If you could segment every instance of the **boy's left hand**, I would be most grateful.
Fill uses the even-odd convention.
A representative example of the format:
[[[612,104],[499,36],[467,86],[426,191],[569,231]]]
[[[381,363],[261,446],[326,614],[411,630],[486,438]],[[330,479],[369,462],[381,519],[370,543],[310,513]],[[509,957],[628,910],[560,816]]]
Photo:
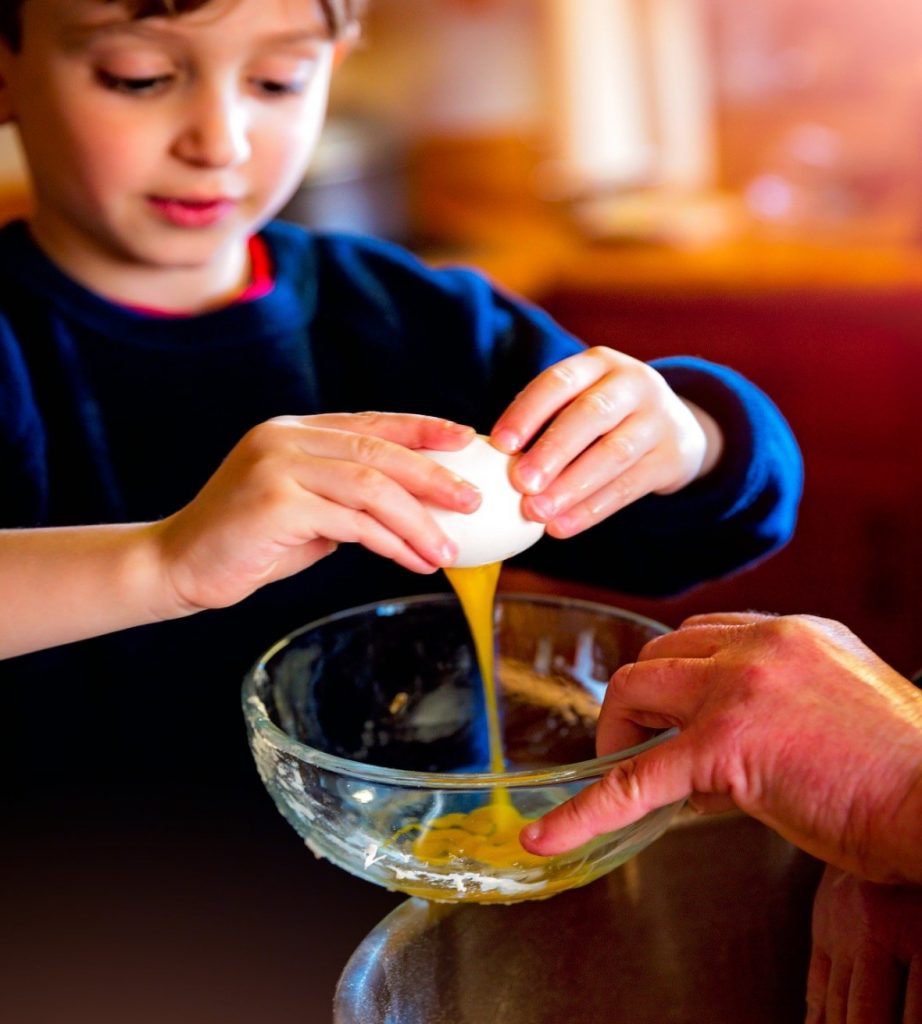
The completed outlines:
[[[520,457],[512,473],[513,483],[526,495],[521,508],[526,517],[547,524],[548,533],[559,538],[574,536],[648,493],[670,494],[710,471],[719,458],[723,440],[718,426],[708,414],[678,397],[659,373],[649,365],[607,347],[594,347],[551,366],[530,382],[503,413],[490,434],[495,445],[508,453],[520,452],[535,438],[531,448]]]

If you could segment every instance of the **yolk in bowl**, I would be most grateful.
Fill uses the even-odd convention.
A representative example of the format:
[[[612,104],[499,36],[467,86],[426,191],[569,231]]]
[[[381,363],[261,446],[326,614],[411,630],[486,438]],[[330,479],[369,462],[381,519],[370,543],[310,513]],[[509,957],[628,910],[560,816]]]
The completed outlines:
[[[546,859],[530,854],[521,845],[517,837],[521,828],[531,820],[522,816],[514,806],[506,790],[496,789],[489,804],[467,813],[450,813],[424,824],[413,823],[400,830],[395,837],[416,829],[421,831],[411,847],[415,856],[430,864],[446,864],[461,857],[496,867],[527,867],[546,863]],[[495,594],[502,562],[477,567],[446,569],[446,574],[458,596],[471,630],[483,682],[489,745],[491,772],[502,772],[505,768],[498,709],[493,636],[493,613]]]

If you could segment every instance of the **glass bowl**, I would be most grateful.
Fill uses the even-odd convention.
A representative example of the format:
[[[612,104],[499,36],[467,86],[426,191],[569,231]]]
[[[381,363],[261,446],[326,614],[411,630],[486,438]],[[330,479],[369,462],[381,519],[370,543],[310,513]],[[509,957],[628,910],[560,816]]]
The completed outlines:
[[[495,610],[498,689],[506,771],[491,773],[483,689],[469,629],[454,595],[428,595],[350,609],[309,624],[280,641],[260,659],[244,681],[243,702],[249,741],[259,774],[278,808],[314,853],[373,883],[435,901],[501,903],[540,898],[592,881],[637,853],[664,832],[681,805],[654,810],[636,823],[600,837],[567,854],[541,859],[497,839],[500,817],[514,838],[524,821],[537,818],[599,778],[615,763],[663,740],[663,733],[642,745],[599,758],[594,749],[595,722],[610,674],[667,627],[622,610],[591,602],[548,596],[499,595]],[[461,835],[461,849],[446,840]]]

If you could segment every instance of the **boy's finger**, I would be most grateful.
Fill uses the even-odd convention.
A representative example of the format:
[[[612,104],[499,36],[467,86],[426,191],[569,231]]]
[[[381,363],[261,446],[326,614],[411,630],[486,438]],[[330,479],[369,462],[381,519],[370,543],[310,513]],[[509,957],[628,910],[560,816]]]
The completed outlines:
[[[635,417],[636,397],[631,388],[617,389],[611,384],[612,376],[576,397],[554,420],[517,463],[512,472],[513,481],[529,493],[544,491],[557,480],[562,491],[572,484],[572,473],[563,474],[571,479],[567,483],[559,476],[565,470],[577,471],[581,483],[584,477],[595,484],[591,491],[601,487],[652,449],[656,422],[650,417]]]
[[[318,534],[337,540],[356,540],[368,547],[379,535],[378,528],[371,532],[373,525],[384,529],[388,535],[394,535],[411,548],[428,563],[428,570],[414,564],[414,571],[430,571],[434,567],[451,564],[457,556],[456,546],[442,531],[419,501],[398,483],[385,474],[366,469],[356,470],[352,463],[330,460],[312,460],[294,470],[294,479],[307,493],[312,515],[318,517],[311,523]],[[360,536],[343,536],[338,531],[337,517],[343,517],[353,530],[360,526],[363,532]],[[320,505],[310,499],[321,499],[325,504]],[[384,552],[387,557],[396,557],[390,551]]]
[[[524,498],[523,513],[540,522],[555,523],[554,535],[570,536],[600,522],[621,508],[654,490],[662,479],[668,479],[668,472],[653,449],[656,444],[643,426],[633,433],[620,430],[610,432],[576,457],[555,480],[543,476],[540,482],[549,484],[541,492]],[[518,466],[514,472],[522,473]]]
[[[411,448],[433,448],[443,450],[455,450],[465,447],[475,435],[475,428],[442,418],[406,413],[363,412],[349,413],[322,414],[301,418],[297,421],[305,427],[323,427],[377,437]]]
[[[411,571],[424,574],[431,574],[439,568],[439,564],[421,554],[402,537],[387,529],[372,517],[364,513],[356,513],[354,518],[355,526],[355,540],[370,551],[389,559]]]
[[[469,512],[480,506],[481,498],[478,488],[458,475],[423,455],[409,449],[403,445],[374,435],[336,429],[325,429],[296,436],[296,444],[305,454],[316,458],[310,459],[312,478],[319,483],[326,475],[335,473],[345,478],[354,477],[346,463],[353,463],[373,468],[383,477],[395,482],[419,499],[454,510]],[[360,482],[369,489],[383,486],[376,476],[366,477]],[[357,507],[355,499],[349,503]]]
[[[439,569],[439,564],[418,551],[402,536],[365,511],[346,507],[339,503],[311,495],[308,513],[312,530],[331,541],[346,543],[358,543],[375,553],[392,560],[413,572],[429,574]]]
[[[617,763],[602,780],[587,787],[570,800],[524,828],[520,834],[522,845],[530,852],[543,856],[550,856],[571,850],[598,836],[633,823],[652,810],[686,799],[692,792],[692,770],[688,752],[680,737],[666,742],[643,754]]]
[[[491,432],[491,439],[498,448],[511,454],[520,451],[542,427],[551,418],[611,369],[610,360],[602,353],[594,349],[571,356],[546,369],[527,385],[502,414]]]
[[[555,514],[548,524],[548,533],[559,540],[572,537],[601,522],[623,508],[649,493],[651,480],[647,456],[624,470],[617,478],[576,504],[562,512]],[[542,496],[538,496],[539,507]]]
[[[279,558],[275,567],[267,578],[261,582],[266,583],[286,578],[314,565],[324,558],[334,553],[338,547],[337,542],[323,538],[319,538],[287,550]]]

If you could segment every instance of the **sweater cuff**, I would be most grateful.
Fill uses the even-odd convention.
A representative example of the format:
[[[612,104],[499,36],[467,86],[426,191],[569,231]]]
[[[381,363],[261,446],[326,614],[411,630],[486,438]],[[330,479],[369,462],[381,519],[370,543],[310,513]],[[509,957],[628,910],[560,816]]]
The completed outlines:
[[[710,472],[673,495],[651,495],[636,504],[638,514],[654,517],[652,525],[661,523],[664,530],[673,529],[678,507],[686,524],[708,526],[733,518],[756,504],[771,484],[779,454],[779,438],[790,448],[787,472],[799,472],[800,459],[790,430],[776,406],[762,391],[740,374],[730,368],[692,357],[675,357],[650,362],[679,396],[701,407],[716,421],[723,435],[723,450],[718,463]]]

